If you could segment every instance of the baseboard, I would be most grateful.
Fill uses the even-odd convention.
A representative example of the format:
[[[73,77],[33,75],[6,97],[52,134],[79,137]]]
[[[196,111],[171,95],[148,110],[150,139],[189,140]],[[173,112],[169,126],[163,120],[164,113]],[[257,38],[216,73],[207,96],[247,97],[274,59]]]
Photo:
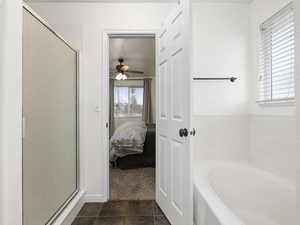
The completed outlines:
[[[108,200],[107,196],[105,195],[98,195],[89,194],[85,195],[85,199],[84,197],[85,202],[107,202]]]
[[[85,197],[85,192],[83,191],[79,191],[77,194],[64,210],[59,216],[53,223],[52,225],[71,225],[75,218],[79,212],[81,208],[85,202],[84,195]]]

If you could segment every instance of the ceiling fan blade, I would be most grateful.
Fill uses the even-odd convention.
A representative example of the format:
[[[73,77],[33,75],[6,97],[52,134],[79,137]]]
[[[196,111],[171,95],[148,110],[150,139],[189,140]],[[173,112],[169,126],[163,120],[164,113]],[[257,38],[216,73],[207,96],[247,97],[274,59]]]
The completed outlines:
[[[130,66],[129,66],[125,64],[125,65],[123,64],[124,60],[123,58],[119,58],[118,60],[119,64],[117,65],[115,69],[118,71],[116,72],[123,73],[132,73],[139,74],[143,74],[145,73],[141,71],[131,70],[130,71]]]
[[[119,69],[125,72],[127,72],[129,70],[129,66],[128,65],[124,65]]]
[[[134,73],[139,74],[143,74],[145,73],[141,71],[129,70],[125,72],[130,73]]]

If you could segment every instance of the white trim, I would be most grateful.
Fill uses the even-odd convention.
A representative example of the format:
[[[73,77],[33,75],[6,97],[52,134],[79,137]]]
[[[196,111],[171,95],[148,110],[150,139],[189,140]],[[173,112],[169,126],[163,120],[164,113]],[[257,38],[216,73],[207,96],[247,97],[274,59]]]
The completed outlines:
[[[108,200],[107,196],[105,195],[100,195],[94,194],[96,195],[90,194],[92,195],[86,195],[84,199],[85,199],[85,202],[98,202],[102,203],[103,202],[107,202]]]
[[[1,31],[0,46],[1,50],[0,55],[0,140],[0,225],[22,225],[22,2],[18,0],[7,0],[2,2],[1,7]]]
[[[270,107],[275,106],[273,107],[284,106],[295,106],[296,104],[296,99],[294,98],[290,98],[292,99],[280,100],[271,100],[267,101],[266,99],[266,101],[262,100],[261,101],[257,101],[255,102],[259,105],[257,106],[264,107]]]
[[[85,198],[84,197],[85,193],[84,191],[80,191],[73,199],[64,210],[57,218],[53,223],[52,225],[71,225],[75,218],[78,214],[85,202]]]
[[[102,45],[102,67],[101,71],[102,77],[102,83],[101,87],[102,91],[102,96],[101,101],[103,105],[102,106],[103,110],[101,115],[102,119],[101,129],[105,130],[103,137],[103,142],[101,147],[105,150],[105,156],[104,158],[105,162],[102,162],[104,166],[105,170],[105,177],[104,175],[105,185],[106,185],[103,199],[108,200],[109,198],[109,128],[106,128],[106,123],[110,124],[109,123],[109,80],[110,76],[109,65],[109,35],[117,36],[115,35],[125,36],[129,35],[130,36],[134,35],[136,36],[140,35],[145,36],[155,37],[156,41],[156,59],[157,57],[158,47],[157,43],[157,39],[159,35],[159,30],[150,30],[146,29],[136,30],[131,30],[118,29],[114,30],[104,30],[102,33],[103,42]]]

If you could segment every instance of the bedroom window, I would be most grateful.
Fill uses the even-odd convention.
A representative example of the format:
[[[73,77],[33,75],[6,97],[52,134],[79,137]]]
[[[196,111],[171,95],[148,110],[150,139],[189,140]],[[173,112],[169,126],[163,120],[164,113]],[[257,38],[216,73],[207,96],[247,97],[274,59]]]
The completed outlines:
[[[118,86],[114,88],[114,107],[115,117],[142,117],[143,107],[143,90],[145,90],[141,87],[134,87]]]
[[[261,63],[259,83],[259,88],[258,103],[269,103],[293,101],[295,98],[295,77],[294,70],[295,62],[294,64],[295,54],[295,36],[294,15],[293,4],[291,3],[274,15],[261,25]]]

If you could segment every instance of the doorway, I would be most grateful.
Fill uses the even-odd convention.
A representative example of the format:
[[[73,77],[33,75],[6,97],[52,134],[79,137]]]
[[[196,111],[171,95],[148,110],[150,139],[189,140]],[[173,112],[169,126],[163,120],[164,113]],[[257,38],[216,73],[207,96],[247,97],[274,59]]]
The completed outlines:
[[[108,118],[109,118],[108,134],[109,138],[108,143],[109,154],[108,159],[109,163],[108,178],[108,200],[155,200],[155,177],[156,155],[156,74],[156,41],[155,36],[152,32],[151,34],[109,34],[107,39],[108,47],[108,60],[106,65],[108,66],[108,94],[109,98],[107,102],[109,106]]]
[[[110,69],[109,56],[109,39],[113,37],[118,37],[122,36],[131,37],[154,35],[156,44],[155,47],[155,69],[157,77],[156,94],[156,126],[155,130],[156,134],[156,164],[155,181],[156,185],[155,192],[155,201],[172,225],[180,225],[184,224],[189,225],[193,224],[193,200],[192,159],[190,134],[191,122],[191,57],[190,8],[189,1],[181,1],[165,20],[160,30],[153,32],[136,32],[132,31],[128,32],[124,31],[120,32],[105,32],[103,37],[104,41],[103,55],[104,63],[103,102],[105,104],[103,114],[103,120],[106,124],[105,127],[109,128],[109,92]],[[104,147],[106,155],[105,162],[106,175],[105,179],[106,183],[106,190],[105,194],[106,200],[109,200],[110,184],[109,179],[110,159],[109,148],[110,144],[109,133],[109,129],[106,129],[104,136]],[[122,71],[119,77],[123,77]],[[123,67],[123,61],[120,66]]]

